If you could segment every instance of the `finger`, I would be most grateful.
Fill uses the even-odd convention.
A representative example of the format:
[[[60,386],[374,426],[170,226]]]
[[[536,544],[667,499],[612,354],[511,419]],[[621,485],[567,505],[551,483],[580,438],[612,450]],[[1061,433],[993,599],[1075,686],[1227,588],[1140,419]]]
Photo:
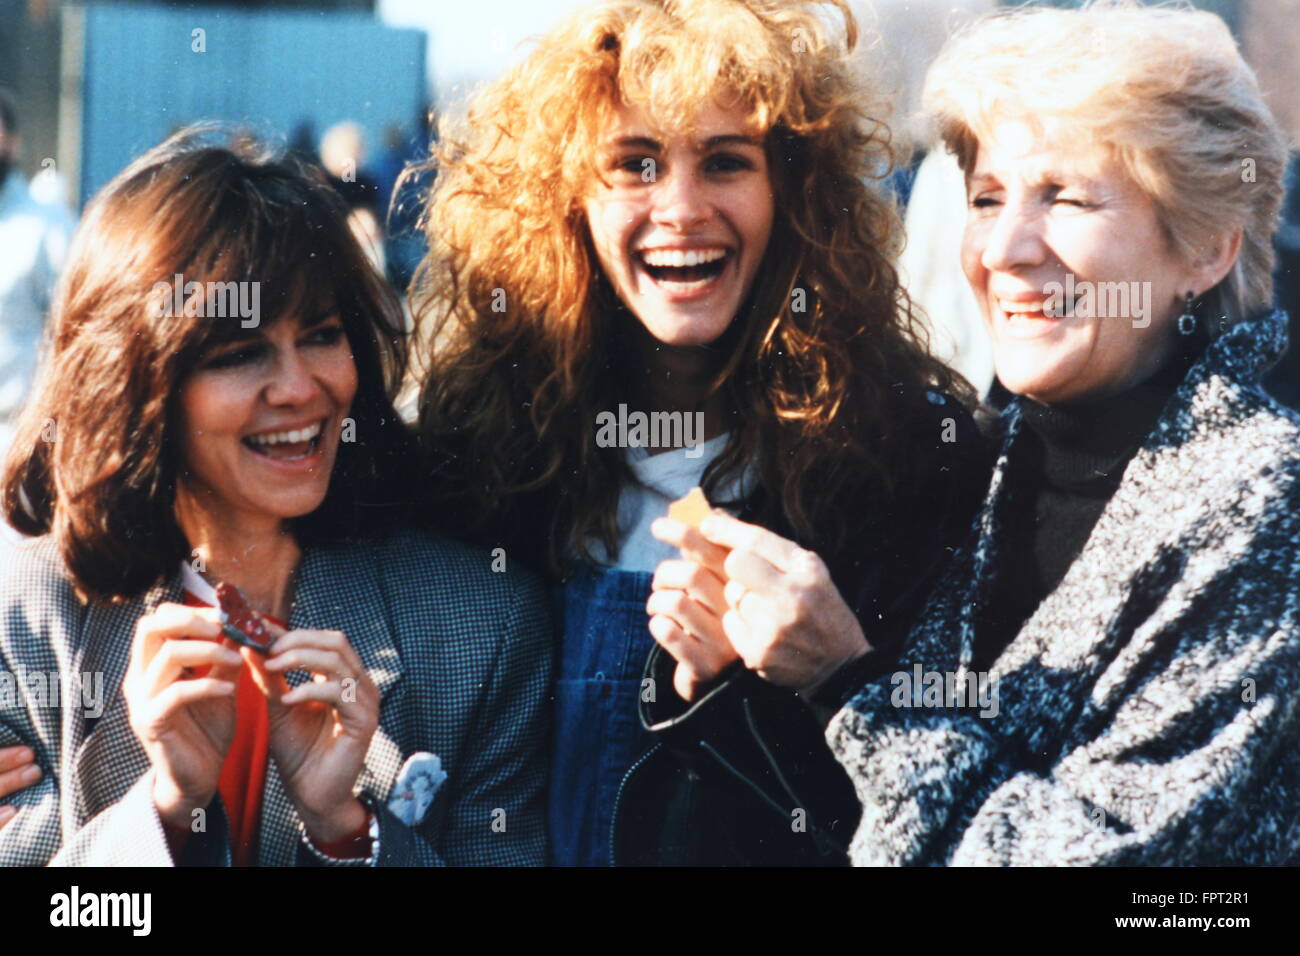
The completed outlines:
[[[0,806],[0,827],[2,827],[10,821],[17,813],[16,808],[9,806]]]
[[[338,655],[348,668],[354,673],[364,670],[364,666],[344,634],[339,631],[299,629],[283,633],[270,648],[269,660],[292,649],[303,648],[332,652]]]
[[[730,581],[726,587],[727,602],[731,612],[738,613],[745,625],[751,642],[766,641],[770,643],[775,637],[777,632],[777,608],[773,600],[764,595],[748,590],[737,581]]]
[[[647,622],[650,632],[657,642],[676,660],[680,662],[697,658],[703,651],[697,638],[690,634],[675,621],[663,615],[655,615]]]
[[[152,659],[144,676],[143,688],[152,697],[177,680],[185,669],[203,666],[222,667],[228,674],[232,669],[237,672],[242,663],[238,653],[217,641],[173,639],[165,642]],[[220,681],[230,679],[210,672],[206,676]]]
[[[749,591],[778,593],[787,585],[785,572],[753,551],[737,549],[731,551],[724,564],[724,573],[728,581],[737,581]]]
[[[0,748],[0,772],[11,770],[34,762],[35,758],[34,750],[24,745],[18,745],[9,747]]]
[[[656,590],[651,593],[646,606],[647,613],[652,617],[657,615],[666,616],[700,640],[716,644],[722,636],[720,621],[717,615],[682,590]]]
[[[235,658],[222,661],[214,665],[205,676],[221,680],[228,680],[237,683],[243,667],[243,659],[239,652],[241,646],[229,638],[224,638],[218,643],[223,647],[231,651]]]
[[[268,672],[281,673],[298,670],[339,679],[355,676],[353,670],[338,652],[331,650],[322,650],[311,647],[298,646],[278,653],[267,659],[264,666]]]
[[[151,613],[144,616],[137,622],[133,644],[131,666],[142,673],[166,641],[183,637],[216,638],[221,634],[221,614],[218,609],[205,607],[201,608],[171,603],[162,603]]]
[[[181,709],[201,701],[219,699],[233,695],[235,691],[235,683],[206,677],[192,680],[174,682],[161,691],[153,700],[154,707],[150,715],[150,726],[155,730],[163,725]]]
[[[8,796],[37,782],[42,774],[40,767],[33,763],[0,774],[0,798]]]
[[[722,567],[727,555],[727,550],[708,541],[699,530],[675,519],[659,518],[652,523],[651,532],[656,538],[677,547],[685,558],[703,566],[722,577]]]
[[[801,550],[797,544],[758,525],[743,522],[723,512],[715,511],[701,523],[700,531],[704,538],[715,545],[728,549],[749,551],[767,561],[779,570],[786,571],[795,553]]]
[[[688,593],[717,616],[726,610],[723,580],[711,571],[693,561],[668,559],[657,565],[652,582],[652,590],[676,589]]]
[[[737,658],[735,651],[725,640],[721,645],[702,641],[682,628],[678,623],[663,615],[657,615],[649,620],[649,629],[656,642],[679,663],[689,665],[697,676],[706,679],[719,672]]]
[[[722,618],[723,630],[735,651],[747,668],[754,670],[764,661],[763,654],[764,647],[757,639],[744,617],[738,611],[730,610]]]
[[[268,672],[265,668],[266,659],[262,654],[250,648],[240,648],[240,654],[249,669],[254,682],[261,692],[272,703],[278,706],[281,696],[289,690],[289,685],[282,675]]]
[[[695,698],[702,683],[696,671],[686,663],[679,663],[674,671],[673,682],[674,690],[683,700],[690,701]]]
[[[767,596],[753,591],[748,591],[741,597],[733,612],[738,613],[744,622],[751,642],[774,643],[778,630],[778,608],[776,602]]]
[[[339,711],[340,715],[346,717],[354,714],[357,707],[355,700],[350,702],[344,698],[342,686],[338,680],[325,680],[304,683],[292,688],[280,697],[280,703],[287,707],[313,701],[325,704]]]

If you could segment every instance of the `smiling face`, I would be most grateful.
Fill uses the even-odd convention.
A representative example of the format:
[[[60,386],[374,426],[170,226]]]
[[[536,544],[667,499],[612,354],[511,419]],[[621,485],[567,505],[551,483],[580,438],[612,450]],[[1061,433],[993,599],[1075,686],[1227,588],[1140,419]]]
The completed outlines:
[[[252,331],[252,336],[213,347],[180,388],[181,494],[205,512],[233,524],[240,521],[283,521],[313,512],[324,501],[338,449],[343,423],[358,387],[357,371],[341,320],[334,314],[303,322],[290,316]]]
[[[1211,267],[1193,265],[1177,254],[1161,225],[1154,204],[1109,157],[1082,168],[1077,144],[1050,140],[1019,123],[1004,122],[980,142],[974,168],[968,178],[969,211],[962,252],[963,269],[982,308],[991,335],[997,376],[1009,390],[1047,403],[1096,398],[1126,390],[1155,372],[1171,353],[1175,334],[1171,326],[1189,291],[1199,296],[1223,277]],[[1055,308],[1052,293],[1074,287],[1080,308]],[[1113,308],[1127,296],[1127,308]]]
[[[710,106],[700,111],[693,136],[659,134],[640,111],[623,108],[597,162],[602,178],[586,201],[585,210],[599,263],[623,304],[631,310],[654,338],[665,345],[702,345],[714,342],[728,328],[750,292],[772,230],[774,204],[765,150],[761,138],[745,126],[742,112]]]

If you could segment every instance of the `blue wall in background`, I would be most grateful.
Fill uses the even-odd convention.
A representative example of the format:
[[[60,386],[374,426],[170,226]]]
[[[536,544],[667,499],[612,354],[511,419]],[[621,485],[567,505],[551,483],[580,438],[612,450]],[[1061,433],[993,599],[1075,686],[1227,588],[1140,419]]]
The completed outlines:
[[[335,122],[354,119],[366,128],[368,156],[372,161],[381,150],[383,129],[394,123],[411,130],[427,98],[426,39],[421,30],[387,28],[365,14],[234,10],[206,6],[190,10],[127,4],[86,6],[80,192],[82,204],[129,162],[182,125],[201,120],[249,121],[259,133],[276,133],[285,138],[305,119],[313,124],[316,138]],[[206,53],[191,52],[193,29],[206,30]]]

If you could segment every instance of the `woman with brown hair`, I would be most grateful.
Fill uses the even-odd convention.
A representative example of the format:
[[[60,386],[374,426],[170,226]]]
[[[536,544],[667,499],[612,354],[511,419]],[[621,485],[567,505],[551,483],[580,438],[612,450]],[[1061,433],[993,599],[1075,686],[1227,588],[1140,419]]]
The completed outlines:
[[[543,38],[530,57],[476,97],[463,126],[445,131],[427,223],[432,252],[424,271],[422,316],[432,348],[420,405],[420,426],[435,456],[432,512],[461,520],[462,533],[549,573],[557,583],[561,628],[549,822],[557,863],[841,862],[858,810],[844,773],[831,761],[810,701],[837,708],[841,689],[885,661],[948,546],[964,531],[986,475],[977,437],[947,372],[916,342],[908,303],[890,261],[899,235],[894,209],[866,183],[888,168],[888,132],[865,114],[868,99],[849,60],[857,32],[847,4],[780,0],[607,0],[584,9]],[[805,641],[797,668],[745,657],[723,588],[723,561],[766,572],[767,587],[752,581],[743,609]],[[754,540],[721,549],[680,523],[650,524],[695,484]]]
[[[36,392],[25,411],[4,475],[4,507],[15,528],[34,536],[0,578],[0,671],[23,676],[0,711],[0,744],[31,749],[42,779],[11,798],[18,812],[0,831],[0,863],[414,864],[542,862],[541,797],[550,647],[541,594],[525,573],[493,574],[487,554],[400,528],[412,445],[389,400],[404,367],[400,306],[357,245],[338,197],[314,174],[251,143],[181,133],[133,162],[91,203],[74,244]],[[63,675],[82,694],[51,703],[45,691]]]

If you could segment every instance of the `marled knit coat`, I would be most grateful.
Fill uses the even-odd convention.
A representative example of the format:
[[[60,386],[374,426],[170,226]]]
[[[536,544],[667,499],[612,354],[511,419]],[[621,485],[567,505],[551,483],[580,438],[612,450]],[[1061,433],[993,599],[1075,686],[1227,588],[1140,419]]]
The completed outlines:
[[[1211,343],[1175,393],[1126,471],[1077,559],[993,665],[988,677],[997,693],[997,715],[982,717],[979,706],[917,706],[906,681],[892,674],[869,684],[831,721],[826,737],[855,784],[864,811],[850,851],[855,864],[1080,865],[1276,864],[1300,861],[1300,419],[1263,393],[1259,379],[1285,348],[1285,316],[1276,314],[1237,324]],[[898,673],[961,674],[999,569],[999,528],[1009,499],[1005,476],[1019,449],[1019,408],[1014,401],[1005,414],[1002,450],[976,527],[917,621]]]

